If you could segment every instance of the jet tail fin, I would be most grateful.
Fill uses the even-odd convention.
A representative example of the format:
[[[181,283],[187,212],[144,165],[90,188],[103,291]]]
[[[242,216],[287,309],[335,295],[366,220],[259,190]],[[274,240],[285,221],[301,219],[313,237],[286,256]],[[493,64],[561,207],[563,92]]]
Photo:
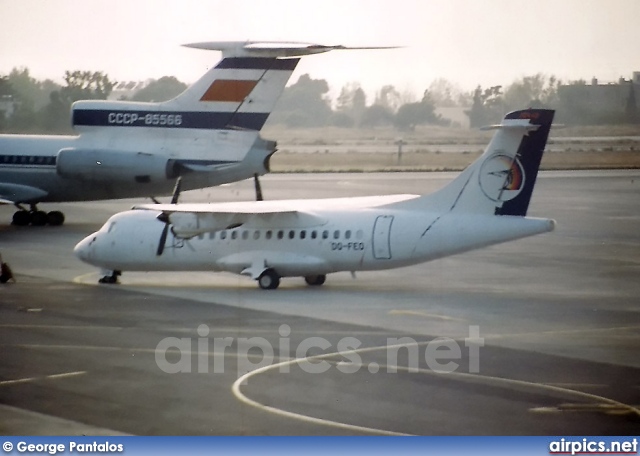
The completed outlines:
[[[509,113],[505,116],[501,124],[488,127],[497,131],[483,154],[450,183],[435,193],[397,204],[419,209],[472,214],[526,216],[542,157],[554,116],[554,110],[538,109],[528,109]]]

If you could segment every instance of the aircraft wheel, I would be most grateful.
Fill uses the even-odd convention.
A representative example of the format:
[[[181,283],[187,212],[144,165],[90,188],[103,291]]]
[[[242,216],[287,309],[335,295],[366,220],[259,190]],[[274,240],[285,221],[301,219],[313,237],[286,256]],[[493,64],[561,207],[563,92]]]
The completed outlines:
[[[13,225],[20,226],[27,226],[31,221],[31,215],[28,211],[24,210],[20,210],[16,212],[15,212],[13,216],[12,223]]]
[[[46,225],[47,221],[47,214],[43,211],[35,211],[31,213],[31,224],[34,226],[42,226]]]
[[[117,279],[118,278],[111,275],[109,276],[105,276],[101,278],[100,278],[98,282],[102,284],[113,284],[117,283]]]
[[[59,211],[52,211],[47,214],[47,223],[52,226],[60,226],[64,224],[65,218],[63,213]]]
[[[305,281],[308,285],[313,286],[320,286],[324,284],[326,280],[326,275],[322,274],[323,275],[305,276]]]
[[[113,271],[111,275],[106,275],[101,278],[97,281],[101,284],[114,284],[118,283],[118,277],[122,274],[121,271],[115,270],[117,271]]]
[[[258,283],[261,289],[269,290],[278,288],[280,281],[280,277],[273,269],[268,269],[262,273],[258,279]]]

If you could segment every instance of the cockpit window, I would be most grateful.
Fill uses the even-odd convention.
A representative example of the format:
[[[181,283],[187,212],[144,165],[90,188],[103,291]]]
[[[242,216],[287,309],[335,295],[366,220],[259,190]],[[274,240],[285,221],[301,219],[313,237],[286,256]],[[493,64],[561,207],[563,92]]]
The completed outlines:
[[[117,222],[110,222],[108,227],[107,232],[110,233],[114,227],[116,223]]]

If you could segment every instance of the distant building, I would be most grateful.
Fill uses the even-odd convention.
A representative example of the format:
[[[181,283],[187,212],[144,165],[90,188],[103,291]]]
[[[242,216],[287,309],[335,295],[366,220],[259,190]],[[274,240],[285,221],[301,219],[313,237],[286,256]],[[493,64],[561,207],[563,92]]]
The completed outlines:
[[[566,85],[560,85],[558,88],[558,95],[562,106],[568,107],[577,110],[585,110],[599,113],[603,116],[608,116],[623,115],[629,108],[630,103],[635,104],[637,101],[636,110],[640,105],[640,70],[632,73],[632,79],[625,79],[621,77],[617,82],[603,83],[599,82],[597,78],[592,79],[590,84],[584,83],[577,83]]]

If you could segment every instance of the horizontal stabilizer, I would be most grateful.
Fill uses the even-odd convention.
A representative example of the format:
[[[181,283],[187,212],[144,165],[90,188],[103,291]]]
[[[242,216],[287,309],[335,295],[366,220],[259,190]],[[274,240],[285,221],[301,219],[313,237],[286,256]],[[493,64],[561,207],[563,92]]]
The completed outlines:
[[[359,50],[388,49],[397,48],[397,46],[373,47],[350,47],[339,45],[322,45],[310,43],[292,42],[280,42],[236,41],[216,41],[214,42],[203,42],[186,44],[182,46],[198,49],[222,51],[224,57],[289,57],[300,56],[323,53],[335,50]]]

